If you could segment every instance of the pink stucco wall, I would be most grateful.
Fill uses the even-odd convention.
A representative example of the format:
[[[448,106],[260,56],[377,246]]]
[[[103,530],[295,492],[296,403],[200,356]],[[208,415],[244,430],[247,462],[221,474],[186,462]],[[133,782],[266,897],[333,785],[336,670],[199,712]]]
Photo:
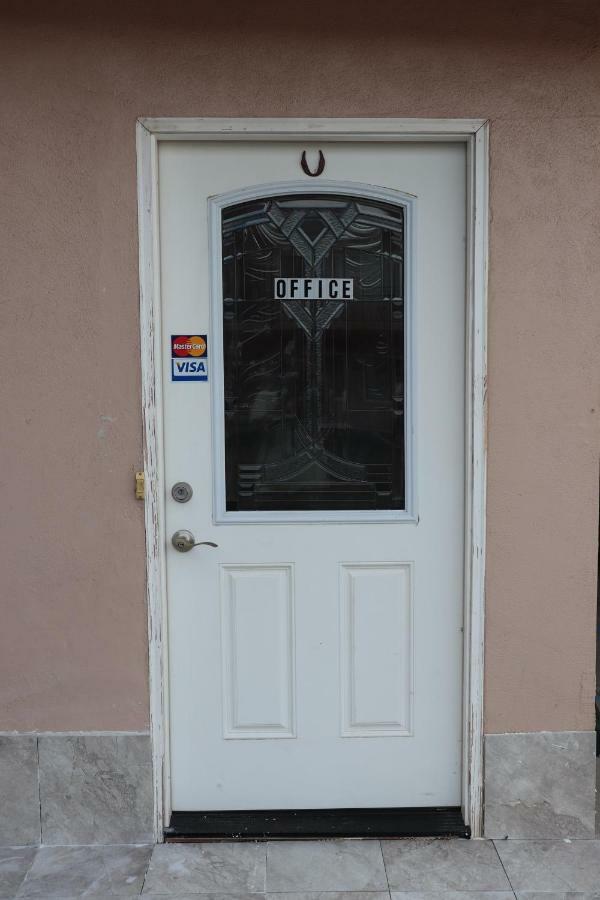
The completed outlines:
[[[596,532],[598,508],[598,367],[600,259],[600,63],[597,2],[440,2],[345,1],[177,3],[64,3],[4,4],[4,23],[0,33],[4,236],[2,240],[2,510],[3,604],[0,657],[0,730],[139,729],[148,725],[143,509],[133,498],[133,474],[141,459],[134,125],[140,115],[477,116],[491,119],[490,373],[486,716],[488,732],[593,728]]]

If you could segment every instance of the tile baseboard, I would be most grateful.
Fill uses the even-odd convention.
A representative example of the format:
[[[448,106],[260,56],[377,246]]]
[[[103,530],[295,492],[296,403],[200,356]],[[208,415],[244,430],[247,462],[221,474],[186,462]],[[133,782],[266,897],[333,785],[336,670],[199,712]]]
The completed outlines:
[[[0,794],[3,800],[0,816],[0,846],[108,844],[153,842],[153,801],[151,745],[149,734],[133,732],[0,734]]]
[[[533,732],[523,733],[489,734],[485,736],[484,832],[486,837],[497,839],[507,838],[518,839],[595,838],[596,779],[595,732]]]
[[[39,845],[41,840],[41,830],[38,779],[38,753],[36,736],[29,734],[2,734],[0,738],[0,796],[2,800],[0,807],[0,846],[22,846]]]
[[[137,732],[0,733],[0,846],[24,846],[139,843],[153,843],[153,784],[150,734]],[[489,838],[535,839],[594,838],[596,765],[594,732],[537,732],[515,734],[490,734],[485,737],[485,835]]]

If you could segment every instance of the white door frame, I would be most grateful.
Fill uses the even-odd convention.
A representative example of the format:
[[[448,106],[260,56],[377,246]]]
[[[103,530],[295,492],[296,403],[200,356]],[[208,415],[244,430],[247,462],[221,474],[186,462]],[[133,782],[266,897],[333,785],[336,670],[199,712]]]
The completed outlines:
[[[144,445],[146,558],[149,648],[150,720],[154,786],[154,830],[156,842],[163,841],[163,822],[168,822],[171,812],[168,720],[165,505],[161,364],[164,347],[161,332],[160,267],[158,219],[158,142],[177,140],[351,141],[355,142],[456,141],[466,144],[468,157],[467,198],[467,281],[465,418],[465,555],[462,810],[473,837],[483,836],[483,731],[484,609],[486,503],[486,410],[488,222],[488,123],[481,119],[317,118],[140,118],[137,123],[137,164],[142,392]]]

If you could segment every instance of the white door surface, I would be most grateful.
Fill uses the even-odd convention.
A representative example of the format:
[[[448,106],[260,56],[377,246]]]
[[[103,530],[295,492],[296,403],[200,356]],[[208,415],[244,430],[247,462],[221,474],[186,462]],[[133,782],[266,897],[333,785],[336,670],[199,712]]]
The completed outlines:
[[[458,143],[175,141],[159,143],[159,207],[167,555],[168,717],[172,808],[177,811],[459,806],[461,793],[464,476],[466,149]],[[214,544],[179,553],[170,543],[171,534],[182,529]],[[194,495],[183,504],[170,496],[174,483],[189,482]],[[300,165],[303,149],[313,172],[322,151],[325,168],[319,177],[308,176]]]

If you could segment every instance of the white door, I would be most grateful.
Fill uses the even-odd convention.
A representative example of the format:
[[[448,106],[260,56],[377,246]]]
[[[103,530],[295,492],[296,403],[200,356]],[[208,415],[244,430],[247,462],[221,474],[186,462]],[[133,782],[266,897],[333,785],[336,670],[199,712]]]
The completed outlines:
[[[456,806],[460,804],[463,592],[464,392],[466,151],[460,143],[277,142],[160,142],[159,186],[167,555],[168,675],[171,798],[174,811]],[[198,542],[215,542],[180,553],[169,541],[176,530],[190,530]],[[321,149],[326,169],[317,178],[307,175],[300,164],[303,149],[313,172]],[[171,498],[172,485],[187,481],[194,493],[186,504]]]

